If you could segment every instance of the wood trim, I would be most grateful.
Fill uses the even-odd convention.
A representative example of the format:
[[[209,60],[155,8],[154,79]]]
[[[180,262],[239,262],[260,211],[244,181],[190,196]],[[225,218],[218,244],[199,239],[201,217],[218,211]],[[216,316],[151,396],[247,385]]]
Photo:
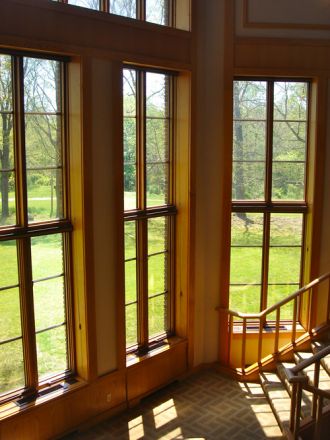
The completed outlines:
[[[289,29],[294,30],[298,29],[309,30],[330,30],[330,25],[313,23],[291,23],[289,22],[285,23],[263,22],[257,22],[250,19],[249,14],[249,0],[243,0],[242,23],[245,28],[256,29]]]

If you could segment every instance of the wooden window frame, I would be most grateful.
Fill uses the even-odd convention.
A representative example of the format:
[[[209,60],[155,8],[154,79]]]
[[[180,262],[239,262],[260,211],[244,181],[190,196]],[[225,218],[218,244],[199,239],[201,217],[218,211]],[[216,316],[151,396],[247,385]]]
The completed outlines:
[[[137,113],[136,138],[136,153],[137,173],[136,177],[137,209],[124,211],[124,222],[135,221],[136,229],[137,299],[137,345],[130,345],[125,352],[142,355],[164,343],[165,339],[174,335],[174,321],[175,311],[174,302],[175,280],[175,227],[177,210],[175,204],[174,148],[175,130],[174,126],[175,114],[175,79],[176,73],[160,69],[144,68],[132,65],[125,65],[124,70],[134,70],[136,74],[136,109]],[[168,177],[168,199],[165,205],[153,207],[147,207],[146,177],[146,122],[147,118],[146,111],[146,73],[159,73],[167,76],[169,90],[168,97],[169,101],[167,117],[169,124],[168,160],[169,164]],[[148,220],[154,218],[166,218],[168,223],[168,249],[167,282],[168,286],[167,295],[167,333],[154,338],[149,338],[148,331],[148,226]],[[125,303],[125,308],[129,305]]]
[[[270,223],[272,214],[276,214],[297,213],[303,215],[300,272],[299,287],[303,286],[305,263],[304,257],[306,246],[306,235],[308,204],[307,203],[307,196],[309,173],[309,140],[311,105],[311,98],[312,80],[308,78],[264,77],[235,77],[233,81],[255,81],[267,83],[266,123],[266,147],[265,170],[265,189],[264,191],[265,197],[264,201],[256,200],[232,200],[231,207],[231,213],[258,213],[263,214],[263,235],[261,247],[262,251],[261,283],[260,302],[259,312],[267,308],[268,288],[269,252],[270,246]],[[273,152],[273,132],[274,84],[275,82],[296,82],[306,83],[308,88],[307,97],[308,106],[307,111],[306,130],[306,157],[305,166],[304,199],[301,201],[272,201],[272,174]],[[297,316],[301,319],[301,303],[299,309]]]
[[[13,121],[14,151],[15,163],[16,211],[16,224],[0,227],[0,243],[12,240],[17,242],[18,285],[19,289],[22,336],[22,342],[25,382],[25,387],[3,393],[0,397],[0,404],[20,397],[27,401],[33,401],[42,389],[68,378],[74,374],[75,368],[75,354],[71,264],[72,255],[71,233],[73,229],[70,217],[69,182],[68,168],[69,162],[67,145],[68,141],[67,71],[68,57],[20,51],[1,49],[0,53],[12,57]],[[61,142],[63,201],[63,218],[29,223],[25,156],[25,127],[23,57],[59,61],[61,65],[61,128]],[[63,372],[48,376],[44,379],[38,380],[38,374],[36,336],[39,332],[35,330],[31,248],[31,240],[35,237],[52,235],[61,233],[63,246],[63,265],[65,308],[65,321],[60,325],[65,325],[67,342],[67,360],[68,368]],[[51,326],[41,331],[48,330],[54,328]]]

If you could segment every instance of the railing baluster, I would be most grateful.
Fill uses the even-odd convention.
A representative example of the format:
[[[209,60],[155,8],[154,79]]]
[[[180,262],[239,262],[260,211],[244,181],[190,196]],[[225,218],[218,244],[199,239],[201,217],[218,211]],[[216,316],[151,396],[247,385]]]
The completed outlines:
[[[317,440],[321,439],[321,420],[322,416],[323,400],[323,396],[318,396],[317,401],[317,410],[315,422],[314,436],[314,440]]]
[[[316,360],[314,364],[314,385],[317,389],[319,385],[320,366],[320,360]],[[315,419],[317,412],[317,404],[318,400],[316,395],[314,394],[313,393],[312,411],[312,415],[313,419]]]
[[[259,317],[259,330],[258,347],[258,358],[257,360],[259,365],[262,358],[262,344],[263,328],[263,324],[264,320],[262,316],[260,319]]]
[[[274,354],[278,353],[279,339],[280,321],[280,306],[276,311],[276,325],[275,332],[274,349]]]
[[[229,342],[228,351],[228,356],[227,363],[228,367],[230,365],[231,357],[231,348],[232,344],[233,326],[233,315],[231,314],[229,314],[229,337],[228,344]]]
[[[300,296],[298,297],[295,297],[293,307],[293,315],[292,326],[292,330],[291,341],[293,345],[295,345],[296,335],[297,314],[298,312],[298,298],[300,299]]]
[[[246,352],[246,337],[247,321],[245,317],[243,320],[242,343],[242,347],[241,362],[242,374],[245,374]]]
[[[327,320],[329,323],[330,319],[330,278],[328,281],[328,295],[327,310]]]

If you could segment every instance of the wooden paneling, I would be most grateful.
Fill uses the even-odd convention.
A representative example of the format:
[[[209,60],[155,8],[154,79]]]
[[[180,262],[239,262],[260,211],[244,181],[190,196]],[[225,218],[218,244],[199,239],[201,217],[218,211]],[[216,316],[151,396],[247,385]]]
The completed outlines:
[[[143,360],[143,362],[133,365],[127,368],[127,398],[129,402],[135,403],[136,399],[139,399],[148,393],[165,385],[175,378],[183,374],[187,371],[187,344],[186,340],[181,342],[177,343],[170,348],[156,355]]]
[[[164,64],[168,67],[188,67],[191,62],[191,33],[165,27],[160,29],[156,25],[99,12],[43,0],[2,0],[0,4],[1,28],[1,45],[38,49],[42,51],[54,51],[71,54],[83,53],[95,56],[110,56],[124,61],[137,62],[149,64]]]

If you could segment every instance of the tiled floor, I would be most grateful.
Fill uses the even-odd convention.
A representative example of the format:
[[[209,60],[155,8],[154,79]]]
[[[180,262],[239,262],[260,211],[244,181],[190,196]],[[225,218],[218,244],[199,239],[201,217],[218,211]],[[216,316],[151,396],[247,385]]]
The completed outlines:
[[[258,384],[242,384],[223,377],[214,371],[204,371],[191,376],[183,381],[174,383],[143,400],[140,405],[127,411],[121,415],[97,425],[84,432],[73,434],[64,439],[81,440],[136,440],[141,439],[152,440],[156,439],[235,440],[279,439],[283,438],[271,410]]]

